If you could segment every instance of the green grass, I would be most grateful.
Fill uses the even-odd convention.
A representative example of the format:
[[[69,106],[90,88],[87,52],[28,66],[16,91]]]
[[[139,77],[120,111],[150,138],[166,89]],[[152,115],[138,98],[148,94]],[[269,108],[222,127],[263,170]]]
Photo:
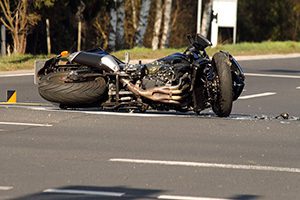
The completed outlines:
[[[248,43],[250,42],[244,43],[239,43],[235,45],[220,45],[215,48],[212,48],[208,49],[208,53],[211,55],[216,52],[220,50],[222,50],[230,52],[231,54],[236,56],[241,55],[253,55],[274,54],[279,54],[296,53],[300,53],[300,42],[290,41],[281,42],[277,42],[265,41],[267,42],[257,43]]]
[[[220,45],[214,48],[207,48],[207,51],[210,56],[216,52],[222,50],[230,52],[233,56],[246,55],[252,55],[275,54],[300,53],[300,42],[289,41],[281,42],[276,42],[266,41],[268,42],[256,43],[239,43],[235,45],[230,44],[226,45]],[[34,60],[39,59],[43,59],[51,57],[46,55],[34,55],[27,54],[23,55],[15,55],[0,57],[0,71],[24,70],[25,69],[33,69],[34,64]],[[114,55],[122,60],[124,59],[125,51],[130,53],[131,60],[146,59],[154,59],[158,58],[177,52],[183,52],[186,48],[180,48],[176,49],[172,48],[158,50],[154,51],[149,48],[132,48],[134,49],[123,50],[112,53]]]
[[[19,54],[14,54],[10,56],[8,56],[0,57],[0,71],[9,71],[18,70],[33,69],[34,65],[34,61],[38,59],[44,59],[48,57],[45,55],[35,55],[27,54],[23,55]]]
[[[283,42],[272,42],[266,41],[268,42],[256,43],[239,43],[234,45],[230,44],[224,45],[219,45],[213,48],[210,47],[206,49],[209,55],[211,56],[215,53],[221,50],[230,52],[233,56],[248,55],[252,55],[275,54],[299,53],[300,53],[300,42],[289,41]],[[186,49],[184,48],[175,49],[171,48],[158,50],[154,51],[149,48],[132,48],[134,49],[123,50],[113,53],[116,57],[123,59],[125,54],[125,52],[129,52],[131,59],[153,59],[158,58],[177,52],[182,52]]]

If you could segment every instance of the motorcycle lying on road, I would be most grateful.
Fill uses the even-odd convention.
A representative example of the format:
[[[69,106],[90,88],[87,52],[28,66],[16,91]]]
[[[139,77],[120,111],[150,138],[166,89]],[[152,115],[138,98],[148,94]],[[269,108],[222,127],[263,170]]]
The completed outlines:
[[[84,51],[75,52],[67,56],[65,52],[46,61],[44,65],[37,73],[39,94],[45,99],[51,102],[56,103],[63,109],[81,107],[98,107],[104,110],[113,110],[138,111],[143,112],[147,110],[157,110],[164,111],[173,110],[182,112],[193,111],[197,113],[210,107],[216,115],[220,117],[226,117],[230,115],[232,108],[233,101],[237,100],[243,90],[245,77],[239,64],[229,53],[221,51],[214,54],[211,60],[205,50],[209,46],[211,46],[211,42],[202,36],[198,34],[194,37],[188,36],[189,44],[188,48],[182,53],[175,53],[146,64],[131,64],[129,62],[124,62],[100,48]]]

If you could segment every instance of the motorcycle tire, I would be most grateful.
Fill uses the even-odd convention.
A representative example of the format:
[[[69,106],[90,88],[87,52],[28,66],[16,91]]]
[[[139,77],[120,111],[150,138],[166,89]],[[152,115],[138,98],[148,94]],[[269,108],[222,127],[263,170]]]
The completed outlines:
[[[216,72],[218,84],[218,92],[216,100],[212,103],[212,108],[215,114],[220,117],[228,117],[230,114],[232,109],[233,95],[232,82],[231,67],[231,63],[228,56],[225,54],[221,52],[216,52],[218,53],[215,53],[212,59],[212,65],[214,68]]]
[[[45,99],[51,102],[60,104],[61,105],[69,107],[72,107],[84,105],[93,104],[100,100],[107,88],[106,82],[103,77],[98,77],[93,80],[84,81],[78,82],[65,82],[69,72],[57,72],[51,73],[46,75],[39,80],[38,87],[39,94]]]

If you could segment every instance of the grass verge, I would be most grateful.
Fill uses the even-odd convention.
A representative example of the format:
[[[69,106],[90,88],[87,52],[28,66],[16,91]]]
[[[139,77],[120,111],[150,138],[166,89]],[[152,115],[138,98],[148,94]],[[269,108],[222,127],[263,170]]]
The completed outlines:
[[[23,55],[19,54],[14,54],[10,56],[8,56],[0,57],[0,71],[9,71],[20,70],[33,69],[34,63],[35,60],[40,59],[44,59],[48,57],[45,55],[35,55],[27,54]]]
[[[251,43],[247,42],[243,43],[239,43],[234,45],[230,44],[224,45],[219,45],[213,48],[209,47],[206,49],[208,54],[211,56],[215,53],[221,50],[230,52],[233,56],[250,55],[278,54],[300,53],[300,42],[290,41],[280,42],[276,42],[266,41],[268,42],[256,43]],[[149,48],[132,48],[134,49],[123,50],[113,53],[117,57],[123,59],[126,51],[130,53],[131,59],[153,59],[158,58],[177,52],[183,52],[186,48],[172,49],[174,48],[163,49],[155,51]]]
[[[222,50],[230,52],[233,56],[246,55],[252,55],[275,54],[300,53],[300,42],[290,41],[280,42],[276,42],[266,41],[268,42],[256,43],[239,43],[235,45],[230,44],[226,45],[219,45],[214,48],[207,48],[207,51],[210,56],[219,51]],[[28,54],[24,55],[15,55],[0,57],[0,71],[8,71],[29,69],[33,69],[34,64],[34,60],[39,59],[45,59],[51,57],[46,55],[33,55]],[[154,59],[162,57],[177,52],[183,52],[186,48],[177,48],[179,49],[171,48],[158,50],[154,51],[149,48],[132,48],[134,49],[123,50],[112,53],[112,54],[121,59],[124,59],[125,52],[129,52],[132,60],[145,59]]]

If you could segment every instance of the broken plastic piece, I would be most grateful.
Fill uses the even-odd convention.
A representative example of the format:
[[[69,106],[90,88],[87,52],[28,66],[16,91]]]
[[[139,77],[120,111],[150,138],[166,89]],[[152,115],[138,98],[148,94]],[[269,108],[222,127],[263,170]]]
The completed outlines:
[[[276,119],[280,118],[285,119],[289,119],[289,114],[285,112],[283,113],[281,113],[278,117],[277,115]]]

